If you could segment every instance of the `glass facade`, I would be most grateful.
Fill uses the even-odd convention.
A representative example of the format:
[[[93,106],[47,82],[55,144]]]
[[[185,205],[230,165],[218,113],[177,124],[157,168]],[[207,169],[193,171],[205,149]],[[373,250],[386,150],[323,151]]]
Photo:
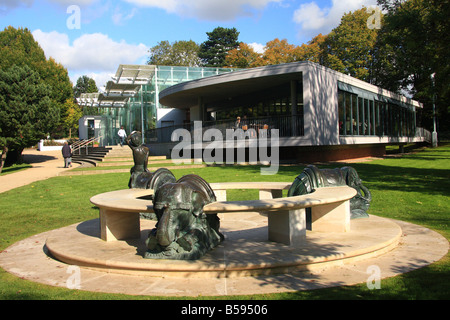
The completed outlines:
[[[133,97],[129,98],[125,105],[117,107],[113,106],[98,106],[98,112],[102,117],[100,128],[100,134],[103,138],[103,145],[114,145],[118,143],[117,132],[122,125],[128,134],[133,131],[140,131],[144,133],[144,142],[148,143],[152,136],[152,130],[157,127],[157,109],[167,108],[159,103],[159,92],[175,84],[187,81],[235,71],[238,69],[222,68],[204,68],[169,66],[156,66],[154,74],[149,78],[147,84],[140,84],[140,89]],[[123,79],[118,79],[119,84]]]
[[[414,106],[409,104],[367,91],[338,82],[338,89],[339,134],[345,136],[364,136],[411,137],[415,136],[417,124],[416,123],[416,110]]]

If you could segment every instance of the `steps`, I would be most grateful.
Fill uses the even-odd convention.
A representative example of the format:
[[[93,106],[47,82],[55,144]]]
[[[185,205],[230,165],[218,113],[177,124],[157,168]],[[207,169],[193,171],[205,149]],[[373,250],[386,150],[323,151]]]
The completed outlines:
[[[130,167],[134,165],[132,150],[127,146],[119,147],[121,146],[110,146],[106,147],[91,147],[87,149],[83,148],[81,150],[81,155],[78,155],[78,149],[75,153],[72,158],[73,162],[79,163],[85,166],[105,167],[124,166],[130,166]],[[172,161],[167,159],[165,156],[149,156],[149,162],[156,163],[169,163]]]
[[[75,163],[78,163],[84,166],[96,166],[96,163],[100,161],[109,153],[110,149],[109,147],[89,147],[87,148],[82,148],[78,150],[75,151],[72,157],[72,161]]]

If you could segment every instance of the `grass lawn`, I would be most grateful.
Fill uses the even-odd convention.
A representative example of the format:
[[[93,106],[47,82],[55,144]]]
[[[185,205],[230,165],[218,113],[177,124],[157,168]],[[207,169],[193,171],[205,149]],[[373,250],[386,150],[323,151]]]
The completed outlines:
[[[16,164],[8,167],[4,167],[1,172],[0,175],[4,175],[17,172],[23,170],[33,167],[29,164],[24,163],[22,164]]]
[[[369,214],[402,220],[425,226],[438,232],[449,239],[450,187],[450,143],[434,149],[426,149],[399,157],[351,164],[358,172],[363,182],[371,191],[373,198]],[[98,217],[98,211],[89,201],[91,196],[104,192],[127,188],[129,173],[110,173],[101,175],[75,176],[57,177],[35,183],[0,194],[0,250],[4,250],[9,246],[20,240],[35,234]],[[291,293],[222,297],[201,297],[205,299],[327,299],[448,299],[450,295],[450,254],[439,261],[427,267],[395,277],[381,280],[381,290],[369,290],[365,284]],[[0,299],[124,299],[167,299],[164,297],[136,296],[96,293],[47,286],[18,278],[0,269]],[[194,172],[209,182],[238,181],[292,181],[303,170],[303,166],[281,166],[277,175],[260,176],[260,166],[236,166],[232,167],[217,167],[178,169],[173,171],[177,178]],[[228,196],[232,200],[257,199],[257,190],[236,190]],[[334,164],[329,167],[341,167],[347,164]]]

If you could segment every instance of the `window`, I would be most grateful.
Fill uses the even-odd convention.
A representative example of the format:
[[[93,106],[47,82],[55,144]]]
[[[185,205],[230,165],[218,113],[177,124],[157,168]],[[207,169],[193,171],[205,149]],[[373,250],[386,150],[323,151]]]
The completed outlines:
[[[384,136],[389,136],[393,137],[402,136],[414,136],[416,128],[416,111],[414,107],[410,105],[378,95],[358,89],[353,89],[347,84],[345,88],[350,91],[343,91],[340,84],[338,92],[338,109],[339,135],[345,135]]]

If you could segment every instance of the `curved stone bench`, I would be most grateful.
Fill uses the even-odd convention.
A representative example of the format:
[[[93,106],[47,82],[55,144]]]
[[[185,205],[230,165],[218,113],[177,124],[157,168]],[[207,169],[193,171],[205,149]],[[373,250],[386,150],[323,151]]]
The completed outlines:
[[[222,213],[253,212],[268,213],[269,240],[291,245],[298,245],[304,242],[306,238],[306,208],[311,208],[312,224],[312,230],[322,232],[346,232],[350,230],[350,199],[356,195],[356,189],[346,186],[319,188],[314,193],[292,197],[281,197],[282,191],[288,189],[292,183],[276,182],[249,182],[237,183],[214,183],[210,184],[216,194],[217,201],[204,206],[203,211],[207,214]],[[100,194],[93,197],[89,200],[99,208],[99,213],[101,229],[101,238],[106,241],[110,241],[140,238],[140,212],[153,212],[152,201],[147,198],[153,194],[153,189],[124,189]],[[260,189],[260,199],[243,201],[224,201],[228,189]]]
[[[101,233],[101,239],[108,241],[123,240],[140,238],[140,212],[153,212],[153,204],[151,200],[145,198],[153,195],[153,189],[139,189],[126,189],[103,193],[92,197],[90,201],[99,208],[99,214]]]
[[[221,201],[208,204],[204,206],[203,210],[206,214],[219,213],[253,212],[268,213],[268,224],[269,240],[279,242],[290,245],[297,245],[303,243],[306,238],[306,208],[311,208],[311,228],[313,231],[326,232],[346,232],[350,231],[350,199],[356,195],[356,190],[347,186],[341,186],[337,187],[326,187],[316,189],[313,193],[298,196],[279,198],[242,201]]]

